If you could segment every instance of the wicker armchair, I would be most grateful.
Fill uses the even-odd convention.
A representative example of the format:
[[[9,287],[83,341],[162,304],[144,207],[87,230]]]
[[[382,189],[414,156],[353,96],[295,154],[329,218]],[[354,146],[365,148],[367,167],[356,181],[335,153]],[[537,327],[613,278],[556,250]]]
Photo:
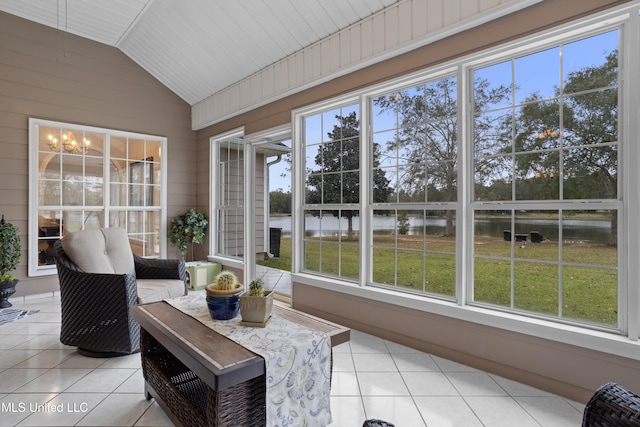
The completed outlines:
[[[611,382],[600,387],[591,398],[585,407],[582,426],[585,427],[635,427],[640,426],[640,396],[615,383]]]
[[[65,236],[53,245],[60,285],[61,303],[61,330],[60,341],[64,344],[78,347],[78,353],[92,357],[108,357],[134,353],[140,350],[140,327],[129,315],[129,305],[159,301],[165,298],[172,298],[187,294],[185,263],[180,260],[145,259],[132,254],[126,231],[118,228],[81,230]]]

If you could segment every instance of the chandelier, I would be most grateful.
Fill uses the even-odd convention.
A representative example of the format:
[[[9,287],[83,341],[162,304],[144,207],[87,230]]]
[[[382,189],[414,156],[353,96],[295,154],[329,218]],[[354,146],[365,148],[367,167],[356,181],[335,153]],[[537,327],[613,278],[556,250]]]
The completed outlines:
[[[61,151],[68,154],[80,154],[82,153],[87,154],[89,150],[90,141],[83,137],[83,142],[84,143],[80,144],[76,141],[75,137],[71,131],[67,131],[62,134],[62,143],[57,138],[50,134],[48,136],[48,145],[50,150],[55,152],[59,152]]]

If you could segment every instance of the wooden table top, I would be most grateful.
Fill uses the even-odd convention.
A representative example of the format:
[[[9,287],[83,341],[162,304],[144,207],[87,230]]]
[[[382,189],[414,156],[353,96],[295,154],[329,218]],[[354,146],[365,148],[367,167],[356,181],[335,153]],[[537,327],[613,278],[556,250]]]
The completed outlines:
[[[165,302],[144,304],[130,307],[132,317],[151,335],[214,390],[220,390],[249,380],[265,373],[264,359],[258,355],[220,334]],[[350,329],[293,309],[279,302],[274,302],[272,313],[313,330],[328,334],[333,346],[349,341],[350,337]]]

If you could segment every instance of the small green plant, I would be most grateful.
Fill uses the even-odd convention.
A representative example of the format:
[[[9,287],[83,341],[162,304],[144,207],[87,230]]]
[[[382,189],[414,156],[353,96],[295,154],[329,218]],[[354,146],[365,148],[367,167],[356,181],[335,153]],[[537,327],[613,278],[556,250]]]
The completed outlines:
[[[10,223],[6,222],[3,214],[0,223],[0,283],[9,282],[13,281],[15,279],[13,272],[19,263],[21,254],[21,244],[19,236],[19,229]]]
[[[186,259],[188,244],[202,244],[205,236],[205,232],[208,225],[208,220],[203,212],[196,211],[193,207],[183,214],[175,216],[170,223],[169,236],[170,243],[178,247],[181,253],[182,258]],[[193,259],[193,249],[191,258]]]
[[[264,284],[262,280],[260,279],[255,279],[250,282],[249,287],[249,296],[256,296],[260,297],[264,296]]]
[[[237,282],[237,278],[235,274],[229,271],[223,271],[216,276],[215,280],[216,288],[219,290],[232,290],[236,288]]]

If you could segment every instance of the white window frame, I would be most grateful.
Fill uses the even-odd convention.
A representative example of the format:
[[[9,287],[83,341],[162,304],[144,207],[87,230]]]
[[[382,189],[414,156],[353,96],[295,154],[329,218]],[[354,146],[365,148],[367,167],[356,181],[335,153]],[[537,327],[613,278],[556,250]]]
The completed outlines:
[[[159,206],[147,207],[136,207],[136,210],[160,211],[160,228],[159,233],[160,247],[159,256],[163,258],[167,256],[167,223],[166,214],[167,198],[166,194],[167,180],[167,138],[162,136],[143,134],[55,121],[29,118],[29,216],[28,239],[28,276],[33,277],[52,275],[58,273],[55,265],[38,266],[38,217],[39,207],[38,202],[39,157],[38,134],[37,127],[57,127],[75,131],[105,134],[103,157],[104,161],[103,174],[103,205],[92,207],[103,212],[104,223],[103,227],[109,227],[109,212],[115,208],[110,206],[110,187],[111,181],[109,164],[110,152],[110,137],[118,137],[136,139],[151,139],[161,142],[160,202]],[[117,210],[126,210],[129,206],[116,206]]]
[[[640,94],[640,82],[634,75],[640,68],[640,6],[636,3],[615,8],[520,40],[452,61],[424,72],[364,89],[336,99],[292,111],[293,131],[293,181],[295,185],[293,195],[293,280],[299,283],[472,322],[638,359],[636,343],[640,333],[640,285],[635,279],[630,283],[629,278],[640,277],[640,240],[624,237],[640,235],[640,223],[637,219],[637,213],[640,209],[640,194],[633,183],[640,183],[640,149],[633,142],[633,136],[640,134],[640,100],[632,94]],[[368,141],[370,128],[367,97],[434,76],[450,67],[455,69],[461,86],[458,95],[467,97],[471,86],[469,69],[504,56],[511,52],[522,54],[528,50],[537,50],[554,42],[587,37],[592,34],[619,28],[621,42],[619,48],[621,63],[620,71],[621,89],[619,128],[619,148],[626,154],[619,158],[619,178],[622,206],[618,223],[620,234],[618,266],[620,285],[618,291],[624,302],[619,308],[626,310],[620,323],[622,334],[609,330],[590,329],[581,325],[566,324],[467,304],[472,291],[473,271],[472,265],[473,219],[472,193],[473,177],[470,173],[473,159],[469,147],[460,147],[459,170],[464,172],[459,181],[457,236],[457,303],[366,286],[370,277],[370,256],[368,238],[371,234],[367,213],[369,194],[361,194],[361,273],[359,283],[350,283],[301,271],[303,253],[302,236],[304,232],[301,210],[304,199],[304,154],[300,143],[302,136],[302,117],[358,97],[361,103],[361,138]],[[469,103],[461,99],[460,110],[461,142],[470,141],[469,114]],[[361,144],[361,162],[368,165],[368,144]],[[360,179],[368,183],[370,178],[365,172]]]

